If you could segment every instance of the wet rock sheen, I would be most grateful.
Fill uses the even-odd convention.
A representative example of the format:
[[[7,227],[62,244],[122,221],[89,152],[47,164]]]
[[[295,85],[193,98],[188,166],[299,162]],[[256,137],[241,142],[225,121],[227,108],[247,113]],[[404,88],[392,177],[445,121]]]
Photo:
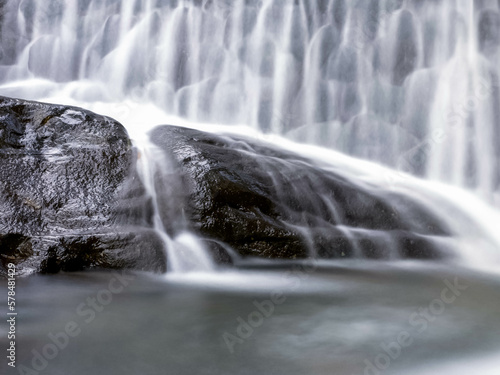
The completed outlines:
[[[186,190],[185,213],[196,231],[214,243],[227,245],[243,257],[251,256],[290,259],[311,257],[328,258],[356,257],[365,258],[387,258],[391,256],[407,258],[436,258],[444,255],[434,244],[433,237],[446,237],[449,233],[434,214],[407,197],[381,190],[370,190],[355,181],[351,181],[331,171],[317,166],[312,162],[293,153],[241,137],[215,135],[196,130],[170,126],[159,126],[151,132],[151,140],[176,162]],[[170,226],[168,212],[162,211],[165,227]]]
[[[56,272],[60,270],[77,270],[89,267],[124,268],[133,268],[162,271],[165,266],[162,243],[147,225],[147,200],[135,172],[135,154],[127,134],[122,125],[111,119],[78,108],[40,103],[0,97],[0,213],[0,273],[4,272],[8,262],[16,263],[19,274],[35,272]]]

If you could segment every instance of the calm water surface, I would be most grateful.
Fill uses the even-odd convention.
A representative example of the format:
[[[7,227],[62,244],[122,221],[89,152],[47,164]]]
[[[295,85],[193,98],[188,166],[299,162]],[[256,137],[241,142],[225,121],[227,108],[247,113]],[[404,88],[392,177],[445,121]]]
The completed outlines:
[[[248,374],[353,374],[498,374],[500,367],[500,276],[476,272],[457,267],[412,263],[364,263],[354,262],[331,265],[255,266],[209,274],[154,275],[145,273],[125,273],[119,278],[115,272],[102,271],[31,276],[17,281],[17,368],[11,369],[2,358],[2,374],[17,374],[22,365],[41,374]],[[5,323],[1,333],[1,346],[7,347]],[[61,339],[55,353],[50,334]],[[6,285],[2,282],[2,304],[6,306]],[[68,328],[73,337],[62,334]]]

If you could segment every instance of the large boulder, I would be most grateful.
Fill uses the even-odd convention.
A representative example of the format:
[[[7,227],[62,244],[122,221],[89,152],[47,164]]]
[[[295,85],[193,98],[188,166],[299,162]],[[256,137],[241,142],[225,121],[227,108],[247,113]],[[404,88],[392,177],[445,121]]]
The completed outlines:
[[[0,97],[0,274],[4,273],[7,263],[16,263],[19,275],[34,272],[56,272],[60,270],[76,270],[89,267],[124,268],[164,271],[166,265],[162,241],[152,229],[151,220],[151,203],[136,173],[136,153],[123,126],[112,119],[78,108],[27,101]]]
[[[331,258],[353,257],[368,258],[435,258],[445,256],[443,240],[451,234],[434,212],[410,198],[350,180],[330,169],[322,168],[312,161],[270,145],[236,136],[210,134],[192,129],[170,126],[159,126],[152,131],[151,140],[173,161],[184,186],[185,198],[180,203],[194,230],[219,249],[231,249],[241,256],[294,259],[310,257]],[[167,180],[158,172],[156,184],[161,207],[161,200],[168,200],[162,194],[162,181]],[[161,214],[166,228],[173,228],[169,209],[162,209]],[[173,175],[170,168],[167,175]]]
[[[138,157],[123,126],[111,119],[74,107],[47,104],[0,97],[0,246],[0,274],[5,274],[7,263],[16,263],[19,274],[100,267],[165,271],[164,243],[153,227],[153,206],[157,207],[166,230],[173,237],[187,229],[197,232],[220,262],[229,262],[240,257],[255,257],[288,259],[357,257],[362,258],[437,258],[447,255],[445,243],[451,238],[449,230],[432,210],[413,199],[345,177],[342,171],[324,167],[311,160],[262,142],[237,136],[217,135],[181,127],[161,126],[152,131],[151,138],[163,155],[148,152],[142,157],[152,157],[151,166],[157,168],[154,174],[157,204],[153,204],[137,174],[136,162]]]

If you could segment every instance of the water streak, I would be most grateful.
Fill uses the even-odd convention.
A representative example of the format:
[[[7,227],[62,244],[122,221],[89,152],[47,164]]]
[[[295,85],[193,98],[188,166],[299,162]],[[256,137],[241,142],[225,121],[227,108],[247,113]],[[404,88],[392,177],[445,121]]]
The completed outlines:
[[[330,147],[355,156],[371,159],[408,172],[472,189],[489,201],[497,201],[500,181],[500,107],[499,74],[500,17],[498,1],[425,0],[416,2],[391,0],[356,1],[334,0],[313,1],[253,0],[136,0],[126,1],[108,0],[50,1],[8,0],[2,4],[0,79],[5,85],[0,93],[13,93],[12,83],[35,78],[49,80],[42,90],[54,93],[66,84],[81,82],[69,95],[79,101],[114,101],[128,99],[155,103],[167,113],[199,122],[250,125],[263,131],[285,134],[290,138]]]

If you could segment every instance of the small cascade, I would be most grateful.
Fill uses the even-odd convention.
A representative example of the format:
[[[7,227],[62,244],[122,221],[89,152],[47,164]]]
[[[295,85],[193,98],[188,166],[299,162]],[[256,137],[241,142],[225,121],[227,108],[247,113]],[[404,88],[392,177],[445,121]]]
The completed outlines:
[[[172,217],[173,223],[169,223],[171,227],[175,228],[175,233],[169,234],[167,231],[160,215],[160,210],[159,199],[156,192],[156,182],[155,175],[160,171],[170,176],[175,175],[164,169],[172,168],[170,164],[166,159],[162,152],[153,145],[146,141],[135,142],[139,155],[138,171],[147,193],[151,198],[153,205],[153,222],[154,228],[163,240],[166,249],[167,261],[167,268],[170,273],[201,272],[206,272],[214,269],[214,264],[200,240],[193,234],[189,232],[185,218],[181,216]],[[176,182],[171,182],[174,186]]]
[[[284,135],[292,139],[335,149],[354,156],[376,161],[412,174],[445,182],[473,190],[489,202],[499,202],[500,167],[500,92],[498,88],[500,73],[500,9],[497,1],[426,0],[422,1],[375,0],[371,1],[328,0],[324,1],[240,0],[230,1],[210,0],[101,0],[49,1],[7,0],[1,3],[0,94],[36,99],[55,95],[62,90],[74,100],[87,102],[128,100],[153,103],[166,113],[197,122],[232,125],[247,124],[264,132]]]
[[[403,256],[401,249],[419,250],[416,242],[429,234],[407,201],[399,201],[390,193],[402,189],[407,197],[420,199],[422,206],[437,212],[440,221],[455,234],[465,235],[461,244],[449,244],[442,238],[431,238],[438,248],[447,248],[467,259],[494,258],[498,243],[492,223],[498,215],[486,205],[500,206],[500,7],[498,1],[426,0],[419,1],[271,0],[88,0],[60,1],[6,0],[0,3],[0,95],[75,105],[109,115],[124,124],[140,152],[139,169],[144,184],[154,204],[154,228],[163,237],[171,272],[210,270],[214,266],[202,239],[190,231],[189,220],[184,217],[176,188],[175,170],[165,155],[147,140],[146,132],[156,125],[185,123],[211,132],[251,130],[257,145],[276,137],[277,149],[291,142],[291,151],[303,157],[311,144],[321,147],[313,159],[321,159],[320,154],[330,155],[326,166],[389,205],[395,205],[410,234],[419,233],[415,240],[385,229],[374,231],[346,217],[313,173],[307,184],[296,180],[286,161],[253,155],[270,175],[264,181],[274,189],[272,201],[292,209],[283,211],[283,217],[294,218],[280,229],[298,232],[313,256],[324,256],[335,242],[339,253],[355,257],[394,259]],[[369,206],[365,218],[361,204],[355,218],[366,221],[382,211],[379,206]],[[483,244],[488,256],[476,256],[471,249],[478,238],[493,238]],[[471,190],[483,203],[465,194],[461,189]],[[412,179],[411,174],[428,180],[424,182]],[[450,199],[439,189],[461,199]],[[307,206],[309,217],[300,210]],[[358,159],[344,159],[345,153]],[[230,149],[238,149],[238,141]]]

